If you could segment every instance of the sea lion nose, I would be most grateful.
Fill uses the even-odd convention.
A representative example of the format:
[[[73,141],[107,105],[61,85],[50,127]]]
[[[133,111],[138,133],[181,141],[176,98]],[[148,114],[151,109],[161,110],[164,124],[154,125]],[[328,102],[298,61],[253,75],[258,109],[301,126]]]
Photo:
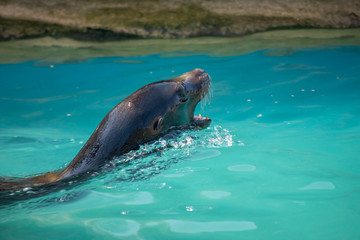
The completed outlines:
[[[192,70],[201,74],[205,73],[205,71],[203,69],[197,68],[196,69]]]
[[[208,75],[203,69],[197,68],[189,72],[191,76],[196,77],[194,78],[198,78],[208,77]],[[201,79],[197,79],[199,80]]]
[[[183,76],[186,78],[182,81],[184,83],[188,92],[199,93],[203,91],[209,84],[210,78],[208,74],[202,69],[198,68],[196,68],[187,73],[186,72]]]

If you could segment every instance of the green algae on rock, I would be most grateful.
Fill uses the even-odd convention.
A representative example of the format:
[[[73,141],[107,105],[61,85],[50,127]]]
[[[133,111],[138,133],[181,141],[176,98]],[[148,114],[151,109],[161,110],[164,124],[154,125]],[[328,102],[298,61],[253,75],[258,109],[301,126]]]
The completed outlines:
[[[138,38],[181,38],[203,36],[240,36],[251,33],[275,29],[308,28],[353,28],[360,27],[360,2],[356,0],[345,0],[341,1],[329,0],[312,1],[308,0],[294,1],[280,0],[276,1],[266,0],[257,0],[253,1],[245,0],[210,0],[206,1],[194,0],[183,1],[177,0],[158,0],[154,1],[146,0],[80,0],[76,1],[66,0],[54,0],[50,1],[44,0],[0,0],[0,40],[23,39],[48,36],[57,38],[66,37],[81,40],[101,41]]]

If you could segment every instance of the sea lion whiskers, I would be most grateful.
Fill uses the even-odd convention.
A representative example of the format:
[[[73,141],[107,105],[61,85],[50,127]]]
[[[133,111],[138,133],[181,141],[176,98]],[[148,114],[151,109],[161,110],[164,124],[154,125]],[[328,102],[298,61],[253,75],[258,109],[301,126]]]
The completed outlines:
[[[213,95],[213,91],[211,82],[212,82],[211,76],[209,75],[208,74],[209,81],[207,81],[203,82],[201,97],[201,111],[203,112],[206,105],[211,103],[211,99]]]

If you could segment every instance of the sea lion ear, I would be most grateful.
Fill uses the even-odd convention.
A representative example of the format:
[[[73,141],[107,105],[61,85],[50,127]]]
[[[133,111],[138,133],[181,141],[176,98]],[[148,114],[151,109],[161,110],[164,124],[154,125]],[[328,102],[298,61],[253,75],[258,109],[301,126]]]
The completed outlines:
[[[156,131],[160,129],[163,119],[163,117],[160,117],[154,122],[153,126],[153,130]]]
[[[188,99],[188,95],[186,91],[184,86],[183,85],[179,85],[179,87],[177,91],[177,95],[179,98],[181,102],[186,102]]]

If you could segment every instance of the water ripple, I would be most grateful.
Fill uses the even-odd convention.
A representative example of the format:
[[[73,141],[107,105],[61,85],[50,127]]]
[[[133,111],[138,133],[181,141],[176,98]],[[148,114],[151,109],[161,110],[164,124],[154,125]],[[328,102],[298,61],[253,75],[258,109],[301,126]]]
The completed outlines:
[[[166,220],[165,222],[170,225],[170,231],[178,233],[195,233],[212,232],[235,231],[240,231],[253,230],[258,229],[254,222],[246,221],[227,221],[205,222],[186,221],[178,220]]]
[[[314,182],[310,184],[303,187],[299,188],[299,190],[331,190],[335,189],[334,183],[326,181],[322,181],[320,182]]]
[[[137,222],[132,220],[125,220],[117,218],[113,219],[102,219],[94,220],[89,223],[91,225],[97,230],[108,233],[114,236],[121,237],[130,236],[136,234],[139,230],[141,225]]]
[[[224,191],[202,191],[201,194],[208,198],[213,199],[218,199],[230,196],[231,194],[230,192]]]
[[[229,171],[240,172],[249,172],[254,171],[256,170],[256,166],[255,166],[248,164],[239,164],[241,165],[236,165],[230,166],[227,168]]]

